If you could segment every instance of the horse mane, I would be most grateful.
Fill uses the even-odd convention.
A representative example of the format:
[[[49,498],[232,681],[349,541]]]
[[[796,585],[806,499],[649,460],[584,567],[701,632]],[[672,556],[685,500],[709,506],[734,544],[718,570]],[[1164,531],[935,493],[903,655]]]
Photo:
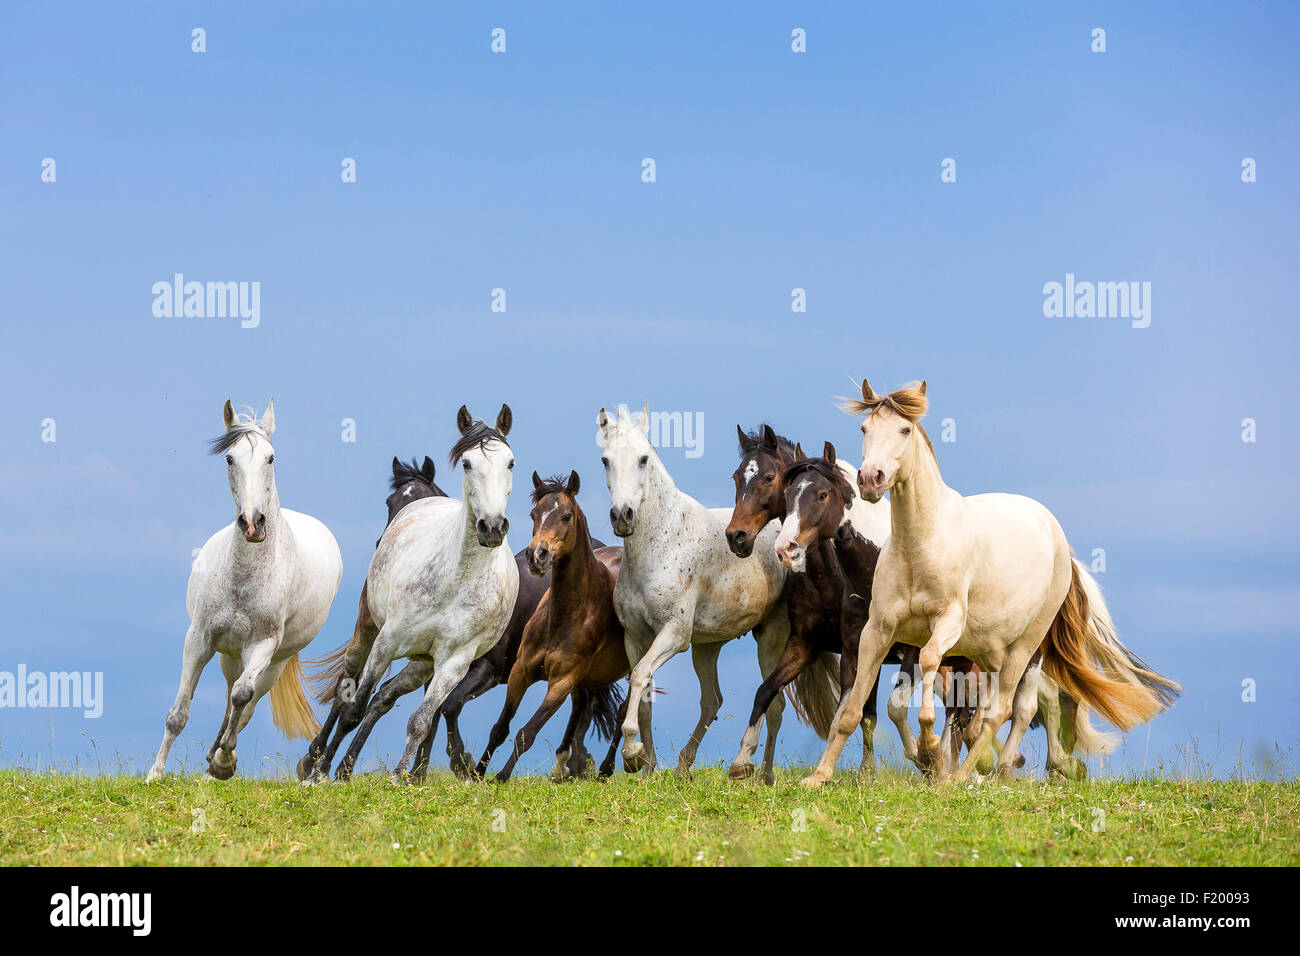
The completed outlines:
[[[782,486],[788,488],[792,486],[792,482],[798,475],[808,471],[813,471],[830,481],[840,495],[847,508],[854,499],[856,493],[838,466],[818,457],[810,457],[793,461],[782,470]]]
[[[475,447],[485,451],[486,445],[493,441],[497,441],[509,447],[505,437],[495,428],[480,420],[475,420],[471,426],[463,433],[453,446],[449,454],[449,461],[453,467],[458,463],[465,453]]]
[[[887,395],[882,396],[871,391],[864,379],[863,384],[863,396],[859,398],[840,397],[840,410],[850,414],[863,414],[870,415],[880,408],[886,408],[917,426],[931,454],[935,455],[932,443],[921,421],[928,409],[928,400],[924,388],[924,383],[913,382]]]
[[[740,442],[740,450],[743,456],[762,446],[762,430],[766,423],[762,423],[755,429],[745,433]],[[777,450],[779,457],[786,461],[794,459],[794,443],[786,437],[778,433],[773,429],[777,442]]]
[[[547,495],[555,493],[567,493],[567,477],[554,476],[542,480],[541,484],[533,489],[530,496],[532,504],[536,505]]]
[[[255,415],[255,410],[250,406],[240,406],[247,409],[246,413],[241,411],[236,413],[236,422],[220,436],[212,439],[208,442],[209,454],[215,455],[227,451],[237,442],[239,438],[247,436],[251,443],[253,435],[259,435],[269,441],[268,437],[258,424]]]
[[[397,491],[410,482],[418,482],[429,487],[434,487],[433,483],[424,476],[421,468],[414,458],[410,464],[398,460],[393,469],[393,474],[390,480],[390,491]]]

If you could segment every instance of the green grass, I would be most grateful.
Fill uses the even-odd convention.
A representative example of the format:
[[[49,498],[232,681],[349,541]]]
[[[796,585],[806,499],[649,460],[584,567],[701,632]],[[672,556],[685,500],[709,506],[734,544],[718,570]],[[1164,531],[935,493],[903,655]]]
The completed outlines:
[[[344,786],[302,787],[295,782],[237,779],[218,784],[175,775],[149,786],[141,778],[0,772],[0,864],[7,865],[528,865],[1044,865],[1300,865],[1300,787],[1297,783],[1108,779],[1074,783],[1022,780],[971,787],[934,787],[914,775],[885,770],[866,784],[847,771],[821,792],[809,793],[794,785],[802,772],[783,769],[774,788],[731,782],[720,769],[700,769],[686,782],[665,771],[647,780],[620,775],[608,783],[586,780],[557,786],[538,776],[519,778],[506,785],[459,782],[443,771],[421,786],[394,787],[385,776],[363,776]]]

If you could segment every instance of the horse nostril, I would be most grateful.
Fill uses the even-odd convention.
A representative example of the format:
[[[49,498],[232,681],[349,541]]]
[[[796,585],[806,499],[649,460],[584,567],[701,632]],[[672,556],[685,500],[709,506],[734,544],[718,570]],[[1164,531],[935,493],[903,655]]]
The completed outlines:
[[[509,522],[507,518],[502,518],[500,530],[503,535],[507,533],[509,528]]]
[[[262,513],[258,513],[255,517],[255,524],[259,527],[265,526],[266,520],[266,516]]]
[[[611,507],[610,512],[609,512],[611,524],[617,524],[619,520],[619,511],[615,508]]]
[[[476,530],[481,534],[486,535],[489,529],[485,519],[480,518],[476,523]]]

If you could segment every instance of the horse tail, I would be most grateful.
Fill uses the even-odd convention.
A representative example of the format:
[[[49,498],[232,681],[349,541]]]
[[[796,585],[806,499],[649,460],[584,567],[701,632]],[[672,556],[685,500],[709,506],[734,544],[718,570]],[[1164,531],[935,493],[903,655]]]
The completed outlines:
[[[305,682],[299,655],[295,653],[288,661],[270,692],[271,709],[275,726],[288,738],[313,738],[320,732],[321,726],[317,720],[307,696]]]
[[[613,741],[620,731],[618,713],[624,698],[624,692],[620,682],[615,683],[591,692],[593,708],[592,715],[592,723],[600,740]]]
[[[824,652],[798,675],[784,690],[800,721],[812,728],[819,738],[827,739],[840,701],[839,656],[831,652]]]
[[[1091,754],[1107,754],[1115,750],[1120,742],[1118,735],[1098,730],[1089,718],[1090,708],[1080,702],[1074,716],[1075,751]]]
[[[1042,645],[1044,670],[1082,706],[1090,706],[1124,733],[1137,724],[1147,722],[1168,708],[1182,690],[1178,684],[1156,672],[1119,641],[1099,587],[1095,580],[1072,558],[1070,590],[1049,629]]]

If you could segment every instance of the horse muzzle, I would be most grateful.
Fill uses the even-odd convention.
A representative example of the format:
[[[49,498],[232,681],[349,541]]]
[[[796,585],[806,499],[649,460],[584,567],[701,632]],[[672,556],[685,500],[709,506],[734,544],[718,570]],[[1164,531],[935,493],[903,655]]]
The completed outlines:
[[[265,514],[259,510],[255,510],[250,513],[242,513],[237,516],[236,525],[249,543],[260,543],[266,540],[267,523]]]
[[[864,467],[858,471],[857,480],[859,493],[862,498],[872,503],[880,501],[887,488],[887,480],[883,471],[879,469],[868,469]]]
[[[747,558],[752,554],[754,546],[754,537],[749,535],[744,529],[736,529],[727,531],[726,537],[729,548],[734,555],[740,558]]]
[[[479,544],[486,548],[495,548],[501,545],[505,538],[509,525],[508,519],[503,516],[490,521],[481,517],[476,523],[476,532]]]
[[[636,525],[636,512],[629,505],[622,508],[611,508],[610,515],[611,528],[616,536],[626,538],[634,533]]]
[[[776,554],[781,564],[790,571],[801,572],[806,569],[806,551],[795,539],[785,543],[778,542],[775,548]]]
[[[530,573],[536,577],[543,577],[551,570],[552,560],[552,555],[550,551],[542,546],[535,548],[530,548],[526,554],[526,560]]]

